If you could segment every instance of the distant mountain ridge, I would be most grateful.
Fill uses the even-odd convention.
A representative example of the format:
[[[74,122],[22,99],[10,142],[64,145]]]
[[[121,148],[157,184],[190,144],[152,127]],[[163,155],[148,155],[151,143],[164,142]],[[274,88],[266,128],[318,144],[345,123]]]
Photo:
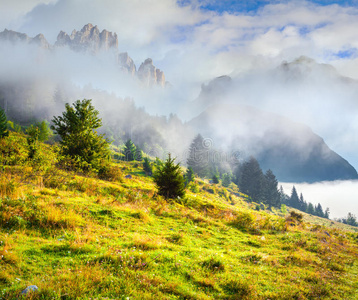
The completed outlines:
[[[70,35],[63,31],[58,34],[57,39],[54,45],[50,45],[43,34],[39,34],[33,38],[29,37],[25,33],[21,33],[14,31],[5,29],[3,32],[0,32],[0,41],[7,41],[16,44],[21,43],[30,44],[34,44],[42,48],[52,50],[61,47],[67,47],[72,50],[78,52],[87,52],[95,55],[102,51],[114,51],[116,54],[116,59],[113,63],[117,64],[120,70],[138,78],[146,87],[157,86],[165,87],[167,83],[165,79],[164,72],[154,66],[153,60],[149,58],[144,61],[138,69],[135,65],[133,60],[126,52],[118,53],[118,39],[117,34],[104,30],[100,31],[97,26],[88,23],[79,31],[75,30],[74,29]]]
[[[200,132],[203,136],[213,139],[214,144],[223,145],[230,151],[240,151],[242,159],[251,155],[256,157],[263,169],[271,169],[280,181],[293,182],[311,182],[353,179],[358,179],[357,171],[343,158],[329,148],[322,138],[316,134],[307,126],[292,121],[280,115],[259,109],[245,103],[245,98],[239,93],[242,83],[228,76],[220,76],[203,85],[200,94],[191,104],[191,111],[195,112],[197,116],[188,123],[195,131]],[[318,64],[313,60],[306,57],[301,57],[291,62],[283,62],[279,67],[272,71],[272,77],[277,76],[289,84],[296,81],[300,82],[306,80],[310,72],[332,76],[338,75],[330,65]],[[347,78],[341,77],[341,82],[349,82]]]

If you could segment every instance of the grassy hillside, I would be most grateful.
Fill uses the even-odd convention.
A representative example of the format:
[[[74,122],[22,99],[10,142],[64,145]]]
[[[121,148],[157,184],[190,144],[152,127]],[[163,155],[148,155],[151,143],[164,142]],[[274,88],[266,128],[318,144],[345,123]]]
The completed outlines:
[[[41,144],[39,158],[26,161],[26,144],[23,136],[12,133],[7,142],[2,140],[0,145],[2,162],[7,164],[0,168],[0,299],[21,299],[21,293],[28,285],[35,285],[40,289],[35,293],[25,295],[29,299],[358,299],[356,292],[358,288],[358,234],[348,226],[304,214],[304,221],[300,222],[279,211],[254,210],[257,204],[247,202],[234,185],[226,189],[219,185],[215,186],[198,179],[188,189],[186,198],[169,201],[155,195],[155,187],[151,177],[145,176],[140,163],[119,162],[113,164],[111,180],[103,180],[94,175],[78,174],[55,167],[56,157],[55,148]]]

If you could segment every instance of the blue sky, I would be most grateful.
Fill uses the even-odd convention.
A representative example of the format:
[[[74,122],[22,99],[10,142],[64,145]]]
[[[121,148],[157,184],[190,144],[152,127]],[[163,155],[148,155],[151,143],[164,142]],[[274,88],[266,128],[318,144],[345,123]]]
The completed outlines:
[[[237,1],[215,0],[199,0],[198,2],[200,7],[203,9],[217,12],[221,13],[225,12],[232,13],[254,13],[264,6],[268,4],[286,3],[291,1],[269,0],[259,0]],[[325,6],[335,4],[342,6],[358,6],[358,0],[346,0],[342,1],[332,0],[308,0],[311,2],[320,5]],[[193,2],[189,0],[180,0],[177,2],[182,5],[189,4]]]

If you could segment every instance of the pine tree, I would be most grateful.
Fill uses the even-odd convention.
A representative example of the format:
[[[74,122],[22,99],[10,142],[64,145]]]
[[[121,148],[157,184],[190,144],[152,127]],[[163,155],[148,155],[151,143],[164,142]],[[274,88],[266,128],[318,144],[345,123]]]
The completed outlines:
[[[303,197],[303,196],[302,192],[300,195],[299,202],[299,208],[300,210],[305,212],[307,209],[307,204]]]
[[[357,219],[355,215],[350,212],[349,212],[346,219],[346,224],[353,226],[358,226]]]
[[[291,207],[299,209],[300,205],[299,199],[295,186],[293,186],[291,193],[290,199],[289,200],[289,204]]]
[[[279,191],[280,199],[280,201],[281,203],[287,205],[289,204],[289,196],[285,193],[283,188],[281,184]]]
[[[210,153],[208,148],[205,146],[205,142],[203,138],[199,133],[193,140],[189,149],[189,155],[187,161],[187,166],[192,168],[193,170],[198,176],[203,177],[208,176],[209,172],[209,157]]]
[[[135,159],[137,161],[142,161],[143,159],[143,152],[139,146],[136,146],[136,150]]]
[[[0,138],[3,138],[9,135],[9,133],[7,127],[7,118],[5,113],[4,110],[0,109]]]
[[[218,184],[219,182],[219,177],[216,173],[214,176],[213,174],[212,181],[214,184]]]
[[[62,153],[76,160],[80,160],[81,164],[80,168],[87,170],[89,166],[97,170],[103,167],[104,163],[109,161],[109,144],[103,135],[98,135],[95,130],[102,125],[102,120],[98,117],[99,113],[92,105],[91,99],[83,99],[82,101],[78,100],[71,105],[66,103],[65,107],[66,111],[62,113],[62,116],[54,117],[52,121],[55,124],[50,127],[58,134],[59,134],[62,140],[60,141]]]
[[[190,182],[194,181],[194,177],[195,178],[193,169],[190,167],[188,168],[187,168],[185,176],[184,175],[185,181],[185,186],[187,186]]]
[[[306,213],[313,215],[315,215],[315,210],[313,205],[310,201],[307,206]]]
[[[329,217],[330,211],[328,207],[327,207],[324,213],[324,218],[329,219]]]
[[[148,158],[146,156],[143,161],[143,169],[147,175],[151,176],[152,174],[152,167]]]
[[[270,206],[276,207],[280,207],[280,194],[278,190],[278,182],[275,175],[273,173],[270,169],[265,173],[264,178],[264,203]]]
[[[44,120],[43,121],[36,124],[36,125],[39,129],[39,135],[38,139],[43,142],[48,140],[53,134],[52,130],[51,130],[48,122]]]
[[[125,162],[126,161],[132,161],[136,160],[137,154],[137,150],[135,145],[134,144],[131,140],[132,139],[128,139],[124,146],[123,153]]]
[[[174,163],[174,159],[172,159],[170,153],[168,158],[165,162],[162,167],[157,170],[154,175],[154,181],[156,184],[158,190],[158,194],[163,196],[168,199],[169,198],[174,199],[179,197],[182,198],[185,196],[184,178],[183,179],[182,173],[180,169],[180,165]]]
[[[225,187],[229,187],[229,186],[231,182],[231,176],[229,174],[225,173],[224,173],[222,177],[222,186]]]
[[[240,191],[245,194],[251,197],[254,201],[258,202],[262,202],[263,196],[264,180],[264,176],[259,164],[255,158],[251,157],[249,160],[243,163],[240,169],[239,181],[238,183]]]
[[[324,213],[322,207],[320,203],[319,202],[315,208],[315,212],[316,216],[323,217],[324,217]]]

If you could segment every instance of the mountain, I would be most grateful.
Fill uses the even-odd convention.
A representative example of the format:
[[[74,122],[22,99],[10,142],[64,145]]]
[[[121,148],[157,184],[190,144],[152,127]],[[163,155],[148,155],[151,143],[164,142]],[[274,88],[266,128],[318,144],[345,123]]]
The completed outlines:
[[[92,24],[87,24],[79,31],[73,30],[70,36],[62,31],[58,34],[57,39],[55,46],[59,47],[62,46],[67,46],[75,51],[89,51],[96,54],[101,50],[118,49],[118,39],[117,34],[104,30],[100,32],[97,26],[93,26]]]
[[[118,65],[119,69],[124,72],[139,79],[142,85],[149,87],[156,86],[165,87],[167,83],[165,80],[164,72],[154,66],[151,58],[146,59],[141,65],[138,70],[138,72],[133,60],[126,52],[119,53],[118,48],[118,39],[117,34],[104,30],[100,31],[98,27],[88,23],[79,31],[75,30],[74,29],[70,35],[63,31],[58,34],[57,39],[54,45],[50,45],[45,38],[43,34],[38,34],[36,37],[32,38],[23,33],[5,29],[3,32],[0,32],[0,41],[6,41],[16,45],[27,44],[34,44],[46,49],[50,49],[55,50],[62,47],[67,47],[73,51],[80,52],[86,52],[95,55],[101,52],[106,52],[113,51],[115,54],[115,59],[113,63]]]
[[[3,32],[0,32],[0,41],[8,41],[14,44],[20,42],[28,44],[34,44],[39,46],[45,49],[48,49],[52,47],[50,45],[44,36],[43,34],[39,34],[32,38],[23,33],[21,33],[14,31],[5,29]]]
[[[322,138],[312,132],[310,128],[304,125],[293,122],[284,117],[249,106],[230,103],[213,104],[187,124],[205,137],[212,139],[215,145],[225,146],[230,153],[239,152],[239,158],[244,159],[251,155],[255,156],[264,170],[271,169],[280,181],[289,182],[312,182],[332,180],[358,179],[357,171],[344,159],[328,147]]]

